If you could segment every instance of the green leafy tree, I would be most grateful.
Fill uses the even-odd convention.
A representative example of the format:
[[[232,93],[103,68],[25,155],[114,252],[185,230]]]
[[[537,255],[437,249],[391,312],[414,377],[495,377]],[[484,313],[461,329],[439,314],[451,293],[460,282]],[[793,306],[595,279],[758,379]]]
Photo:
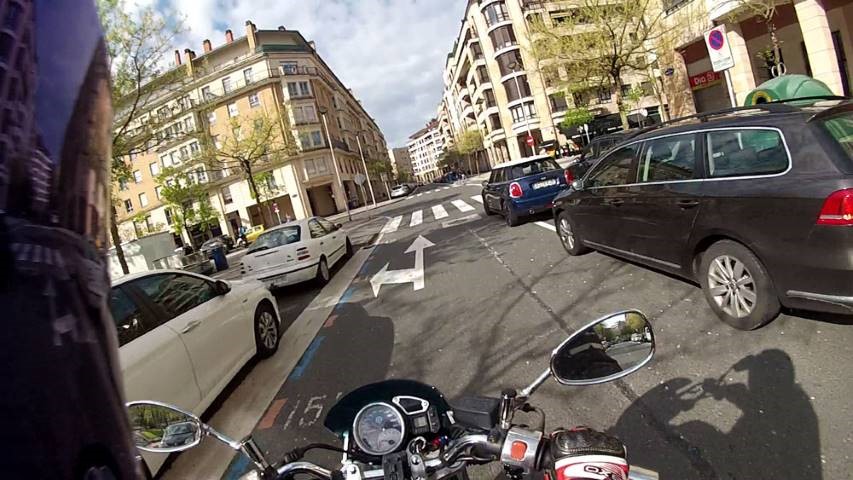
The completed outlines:
[[[146,153],[167,139],[157,133],[163,129],[162,118],[148,113],[159,92],[180,80],[182,72],[178,70],[163,74],[161,67],[176,35],[183,31],[182,22],[177,15],[158,13],[153,5],[131,11],[122,0],[98,0],[97,4],[100,17],[104,30],[112,77],[112,92],[115,121],[113,130],[111,171],[114,186],[131,178],[130,155]],[[121,244],[116,207],[117,199],[113,196],[111,204],[110,234],[122,271],[127,274],[129,270]]]
[[[589,124],[594,120],[594,115],[585,107],[579,107],[575,108],[572,108],[567,111],[563,120],[560,125],[564,129],[571,129],[585,124]]]
[[[457,142],[458,149],[461,154],[465,156],[468,166],[468,171],[473,173],[474,169],[472,167],[471,156],[474,155],[483,150],[483,140],[482,133],[478,130],[467,130],[461,134]],[[479,174],[479,165],[477,165],[476,170]]]
[[[295,142],[289,141],[284,129],[284,120],[281,116],[260,112],[256,114],[234,117],[230,119],[231,134],[222,140],[211,137],[203,137],[201,141],[203,160],[210,170],[239,175],[249,183],[251,197],[260,205],[265,198],[257,180],[256,174],[296,153]]]
[[[173,221],[173,228],[176,234],[181,235],[186,232],[191,244],[194,249],[198,248],[190,232],[189,227],[199,222],[198,218],[203,218],[209,227],[211,220],[209,212],[200,217],[197,210],[206,205],[212,209],[205,187],[199,183],[195,173],[173,167],[163,168],[156,181],[161,188],[161,199],[171,209]],[[197,202],[200,207],[195,207]]]
[[[551,74],[549,80],[562,83],[564,88],[570,91],[594,88],[612,89],[624,129],[629,127],[622,92],[624,74],[642,72],[647,69],[649,48],[671,28],[664,21],[666,15],[658,3],[647,0],[579,0],[557,26],[549,25],[542,17],[531,21],[531,32],[536,39],[533,43],[532,52],[537,61],[547,61],[551,63],[550,72],[564,71],[559,75]]]
[[[459,148],[455,144],[451,144],[446,147],[444,151],[440,156],[437,163],[440,168],[454,170],[459,168],[465,158],[464,154],[460,152]]]

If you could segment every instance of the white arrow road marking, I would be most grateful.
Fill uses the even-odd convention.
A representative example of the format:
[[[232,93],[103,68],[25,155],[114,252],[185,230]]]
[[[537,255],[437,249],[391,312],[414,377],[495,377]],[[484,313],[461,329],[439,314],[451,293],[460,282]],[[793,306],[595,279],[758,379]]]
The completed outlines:
[[[543,221],[538,221],[534,223],[539,226],[549,230],[553,232],[556,232],[556,228],[555,226]]]
[[[464,200],[456,199],[458,200],[453,200],[451,203],[458,209],[463,213],[475,210],[472,206],[463,201]]]
[[[423,222],[423,212],[422,210],[418,210],[414,212],[413,212],[411,217],[410,226],[411,227],[413,227],[419,225]]]
[[[448,217],[448,213],[447,212],[441,204],[431,207],[434,216],[436,220],[442,219],[443,218]]]
[[[481,196],[476,195],[469,197],[474,201],[482,204],[483,202],[483,200]]]
[[[387,223],[382,229],[380,233],[386,234],[396,232],[399,227],[402,221],[402,216],[396,216]]]
[[[383,284],[397,284],[412,283],[415,291],[423,289],[425,285],[424,268],[424,249],[434,246],[434,244],[424,237],[419,235],[404,253],[415,253],[415,261],[414,268],[410,269],[396,270],[389,271],[388,267],[391,263],[387,263],[370,280],[374,296],[378,297],[379,292]]]

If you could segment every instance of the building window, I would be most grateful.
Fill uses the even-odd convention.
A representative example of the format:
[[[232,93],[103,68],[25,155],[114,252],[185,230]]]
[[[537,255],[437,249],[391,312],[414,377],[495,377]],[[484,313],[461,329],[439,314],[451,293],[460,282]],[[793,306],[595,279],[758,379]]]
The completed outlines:
[[[189,149],[185,146],[179,148],[180,156],[181,160],[184,161],[189,159],[188,150]]]
[[[250,107],[254,108],[259,106],[260,102],[259,97],[257,93],[253,93],[249,95],[248,99]]]
[[[134,182],[137,184],[141,183],[143,180],[142,174],[140,170],[134,170],[133,173]]]
[[[195,155],[199,153],[199,146],[198,142],[193,141],[195,142],[190,143],[189,147],[192,155]]]
[[[167,208],[164,211],[165,218],[168,225],[172,225],[172,214],[171,209]]]
[[[491,26],[503,21],[509,20],[510,18],[505,6],[504,2],[497,2],[487,6],[483,13],[485,17],[487,26]]]
[[[313,105],[302,105],[293,107],[294,119],[296,123],[313,123],[317,121],[316,111]]]
[[[129,189],[128,188],[127,180],[123,178],[119,180],[119,187],[120,191],[124,191]]]
[[[202,88],[202,96],[205,101],[211,100],[214,97],[211,91],[211,90],[210,86],[206,86]]]
[[[565,94],[559,93],[549,95],[550,104],[553,112],[558,112],[565,111],[569,108],[565,98]]]
[[[322,146],[323,144],[322,135],[320,131],[316,130],[311,132],[312,141],[315,147],[316,146]]]
[[[299,135],[299,140],[301,145],[303,149],[311,148],[311,144],[310,135],[306,132],[300,132]]]
[[[243,72],[244,80],[247,85],[253,82],[253,75],[252,68],[248,68],[243,70]]]
[[[145,208],[148,204],[147,194],[145,193],[141,193],[137,196],[139,197],[139,201],[141,208]]]
[[[499,55],[496,59],[498,63],[501,75],[501,76],[505,76],[517,71],[524,71],[524,66],[521,54],[519,50],[513,50]]]
[[[531,91],[525,74],[505,81],[504,80],[503,85],[505,89],[508,101],[510,102],[531,96]]]
[[[215,111],[211,111],[209,112],[208,113],[208,121],[210,125],[211,125],[215,124],[216,120],[216,113]]]
[[[127,213],[132,213],[134,210],[132,203],[133,202],[129,199],[125,199],[124,202],[125,209]]]
[[[298,73],[298,63],[289,61],[281,61],[280,65],[284,74],[287,75],[293,75]]]
[[[229,117],[234,117],[238,115],[239,114],[238,110],[237,105],[236,103],[229,103],[227,107]]]
[[[500,119],[500,115],[498,113],[494,113],[489,115],[489,121],[491,129],[491,131],[502,129],[502,127]]]
[[[229,204],[233,203],[233,198],[231,194],[230,189],[228,186],[221,188],[221,191],[224,204]]]
[[[536,117],[536,113],[535,108],[533,102],[527,102],[511,107],[510,110],[513,120],[515,123],[534,118]]]
[[[194,130],[194,126],[192,117],[189,117],[185,118],[183,123],[184,125],[184,130],[187,132],[191,132]]]
[[[510,46],[517,45],[517,41],[511,25],[506,25],[497,28],[488,34],[493,44],[494,51],[497,51]]]
[[[232,89],[232,85],[230,77],[226,77],[221,80],[223,91],[225,94],[229,93]]]
[[[625,98],[631,93],[632,89],[632,85],[630,84],[624,84],[622,85],[621,86],[621,94],[623,98]]]
[[[162,187],[160,186],[156,186],[155,189],[155,194],[158,200],[162,198]]]
[[[481,84],[490,82],[486,67],[481,65],[477,67],[477,76],[480,83]]]
[[[600,88],[598,91],[598,101],[602,103],[611,101],[612,95],[610,89],[611,88]]]
[[[479,43],[477,42],[471,44],[471,48],[472,54],[475,60],[481,59],[483,58],[483,54],[482,49]]]
[[[209,180],[208,179],[207,175],[203,167],[197,167],[194,172],[196,179],[198,183],[205,183]]]
[[[310,86],[308,81],[300,81],[298,82],[288,82],[288,92],[291,97],[305,96],[306,97],[311,95]]]
[[[152,177],[156,177],[160,172],[160,166],[158,162],[153,162],[149,164],[149,169],[151,173]]]
[[[488,108],[497,106],[493,90],[491,89],[486,89],[484,92],[485,101],[487,109]]]

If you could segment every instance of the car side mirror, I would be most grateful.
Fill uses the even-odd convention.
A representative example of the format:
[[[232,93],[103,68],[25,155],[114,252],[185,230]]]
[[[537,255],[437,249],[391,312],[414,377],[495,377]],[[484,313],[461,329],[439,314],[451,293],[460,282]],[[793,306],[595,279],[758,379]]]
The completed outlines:
[[[336,223],[334,224],[335,230],[338,230],[342,228],[342,224],[338,223]]]
[[[191,414],[171,406],[154,402],[132,402],[127,405],[135,444],[141,450],[151,452],[166,453],[183,451],[195,447],[201,442],[204,431],[204,426],[198,418]]]
[[[229,284],[222,280],[216,281],[214,286],[215,290],[218,295],[224,295],[230,292],[231,288]]]

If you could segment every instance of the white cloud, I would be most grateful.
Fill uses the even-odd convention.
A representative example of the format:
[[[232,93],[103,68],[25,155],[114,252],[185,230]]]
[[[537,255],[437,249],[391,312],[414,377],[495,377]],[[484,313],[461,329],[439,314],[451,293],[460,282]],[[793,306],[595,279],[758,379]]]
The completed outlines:
[[[441,77],[446,57],[458,32],[464,5],[457,0],[160,0],[157,4],[168,6],[184,17],[184,22],[189,30],[181,39],[178,49],[191,48],[200,52],[202,39],[209,38],[215,47],[224,42],[224,29],[231,28],[236,38],[243,35],[245,20],[252,20],[259,29],[275,29],[281,24],[288,29],[300,31],[306,39],[315,41],[320,54],[326,62],[363,103],[369,114],[376,118],[390,146],[402,146],[409,135],[419,129],[435,114],[443,86]]]

